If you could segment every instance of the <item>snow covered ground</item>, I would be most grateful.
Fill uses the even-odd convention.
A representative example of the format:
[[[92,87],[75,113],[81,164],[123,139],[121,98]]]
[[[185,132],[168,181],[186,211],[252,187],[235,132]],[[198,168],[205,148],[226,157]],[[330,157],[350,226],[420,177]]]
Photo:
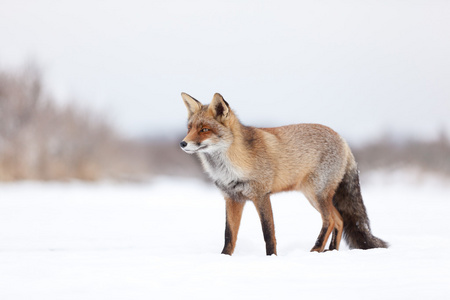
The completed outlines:
[[[260,224],[254,206],[249,202],[245,209],[235,254],[231,257],[220,255],[223,244],[225,211],[221,195],[212,185],[191,180],[159,179],[151,183],[137,184],[33,183],[0,184],[0,299],[248,299],[448,299],[450,292],[450,187],[446,183],[420,179],[404,182],[402,175],[389,183],[380,174],[362,186],[363,194],[374,234],[391,243],[390,249],[362,250],[349,250],[345,245],[341,250],[319,254],[309,252],[321,228],[320,216],[299,193],[285,193],[272,197],[279,256],[266,257]]]

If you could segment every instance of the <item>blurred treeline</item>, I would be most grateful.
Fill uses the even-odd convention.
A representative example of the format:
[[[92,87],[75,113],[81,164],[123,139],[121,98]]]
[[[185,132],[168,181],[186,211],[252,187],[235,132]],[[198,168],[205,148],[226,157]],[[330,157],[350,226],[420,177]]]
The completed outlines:
[[[450,141],[446,132],[442,131],[438,137],[434,140],[426,141],[412,138],[408,139],[397,139],[392,136],[387,135],[372,142],[359,147],[353,147],[353,152],[358,163],[360,170],[365,172],[376,170],[394,171],[400,169],[405,169],[419,171],[425,173],[434,174],[446,177],[450,177]]]
[[[64,180],[75,179],[88,181],[103,179],[136,180],[144,179],[162,173],[173,175],[184,175],[179,172],[193,166],[194,170],[200,169],[192,158],[177,155],[179,151],[178,143],[159,145],[144,139],[129,139],[120,135],[105,115],[91,112],[75,105],[75,101],[67,105],[58,105],[54,98],[45,88],[39,68],[31,65],[15,72],[0,70],[0,181],[31,180]]]
[[[105,115],[88,111],[74,104],[58,105],[53,96],[46,90],[39,69],[35,67],[27,67],[15,72],[0,70],[0,181],[31,180],[98,180],[102,179],[135,180],[147,179],[158,175],[196,177],[205,178],[199,163],[194,155],[188,155],[179,149],[178,144],[182,136],[175,136],[168,140],[155,138],[130,139],[120,135]],[[389,170],[400,168],[414,167],[427,172],[432,172],[450,177],[450,143],[444,132],[439,139],[429,142],[413,140],[399,142],[392,138],[383,138],[369,144],[353,149],[361,170],[365,172],[376,169]]]

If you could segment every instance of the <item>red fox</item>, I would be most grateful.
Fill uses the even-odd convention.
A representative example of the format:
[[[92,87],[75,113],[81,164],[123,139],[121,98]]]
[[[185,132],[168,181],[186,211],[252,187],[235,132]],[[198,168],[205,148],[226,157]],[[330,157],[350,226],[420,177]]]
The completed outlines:
[[[323,224],[318,237],[311,251],[324,252],[330,234],[332,235],[329,250],[338,250],[343,233],[350,248],[368,249],[373,248],[387,248],[389,244],[372,235],[369,221],[360,191],[359,174],[353,154],[344,139],[331,129],[320,124],[301,124],[270,128],[256,128],[242,125],[221,94],[216,93],[210,105],[203,105],[188,94],[182,93],[182,98],[188,110],[188,134],[179,145],[186,153],[198,155],[206,171],[223,194],[226,202],[226,216],[225,243],[222,254],[232,255],[235,247],[243,209],[247,200],[252,200],[260,217],[267,255],[277,254],[274,224],[270,195],[284,191],[301,191],[313,206],[321,215]]]

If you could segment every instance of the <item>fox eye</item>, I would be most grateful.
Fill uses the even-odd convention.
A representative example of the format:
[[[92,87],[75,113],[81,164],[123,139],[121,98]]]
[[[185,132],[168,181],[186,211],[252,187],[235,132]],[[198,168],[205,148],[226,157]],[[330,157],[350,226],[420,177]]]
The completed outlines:
[[[211,129],[205,128],[203,128],[199,131],[202,132],[207,132]]]

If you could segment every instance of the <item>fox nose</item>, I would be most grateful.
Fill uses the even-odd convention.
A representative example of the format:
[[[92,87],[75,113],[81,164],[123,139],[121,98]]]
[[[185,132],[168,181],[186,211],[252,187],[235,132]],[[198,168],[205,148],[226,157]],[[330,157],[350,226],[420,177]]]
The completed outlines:
[[[181,148],[185,148],[187,145],[188,144],[184,141],[183,140],[180,144]]]

